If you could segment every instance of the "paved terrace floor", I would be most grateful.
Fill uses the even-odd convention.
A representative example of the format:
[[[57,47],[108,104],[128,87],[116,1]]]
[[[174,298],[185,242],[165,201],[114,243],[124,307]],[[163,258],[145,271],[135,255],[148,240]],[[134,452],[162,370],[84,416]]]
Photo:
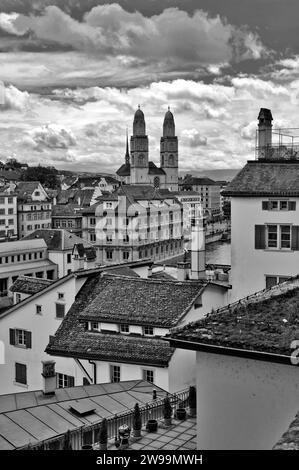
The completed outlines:
[[[197,432],[196,427],[196,418],[188,418],[184,421],[180,421],[172,418],[172,425],[166,429],[162,421],[158,421],[158,430],[154,433],[150,433],[143,429],[142,430],[142,437],[137,439],[133,437],[130,438],[130,445],[129,449],[134,450],[188,450],[186,451],[196,450],[196,436]],[[108,444],[108,450],[116,450],[113,439]]]

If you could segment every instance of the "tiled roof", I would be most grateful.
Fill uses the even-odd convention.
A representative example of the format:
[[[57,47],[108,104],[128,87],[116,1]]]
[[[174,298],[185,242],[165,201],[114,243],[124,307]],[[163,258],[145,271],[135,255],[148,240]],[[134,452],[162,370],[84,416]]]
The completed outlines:
[[[201,287],[196,283],[185,283],[161,281],[153,281],[132,278],[130,279],[98,274],[86,281],[75,301],[56,333],[54,339],[47,347],[47,352],[52,355],[78,357],[89,359],[104,360],[148,364],[164,366],[169,362],[174,350],[164,340],[157,338],[150,338],[134,335],[125,335],[108,332],[102,333],[86,331],[85,322],[89,319],[111,323],[126,323],[166,327],[177,324],[179,319],[191,305],[200,292]]]
[[[19,276],[18,278],[11,287],[10,290],[11,292],[15,292],[27,294],[34,294],[41,291],[45,288],[49,286],[53,281],[45,279],[30,277],[23,276]]]
[[[182,181],[181,185],[183,186],[186,185],[199,185],[197,186],[206,185],[204,186],[213,185],[218,185],[218,183],[211,179],[207,177],[192,177]]]
[[[149,164],[149,174],[152,175],[165,175],[165,171],[161,168],[157,167],[155,163],[150,161]]]
[[[169,280],[174,281],[177,279],[166,272],[164,271],[155,271],[157,272],[153,272],[150,278],[152,279],[163,280]]]
[[[84,247],[94,249],[93,245],[85,240],[72,233],[71,233],[64,229],[42,229],[32,232],[21,240],[34,240],[39,239],[44,240],[47,245],[48,250],[72,250],[75,244],[83,244]]]
[[[122,176],[130,176],[130,164],[125,164],[125,163],[116,171],[117,175]]]
[[[80,206],[79,206],[75,204],[58,204],[53,206],[52,211],[52,217],[65,217],[78,218],[82,217],[82,213],[80,211]]]
[[[153,366],[167,366],[174,352],[174,348],[170,347],[167,342],[156,338],[146,338],[141,336],[125,335],[119,333],[97,332],[89,332],[84,329],[84,324],[71,325],[71,331],[65,331],[63,336],[62,332],[56,333],[54,342],[47,347],[46,352],[52,355],[63,356],[102,361],[109,361],[125,363],[142,364],[147,364]]]
[[[34,445],[45,440],[54,440],[69,430],[73,431],[100,422],[104,418],[131,411],[137,401],[141,406],[152,402],[152,385],[142,380],[134,380],[125,382],[97,384],[57,389],[54,395],[45,396],[41,390],[35,391],[14,393],[0,396],[0,450],[6,450],[21,449],[29,444]],[[73,413],[71,409],[72,405],[82,405],[93,409],[92,415],[86,416]],[[158,398],[163,398],[167,393],[155,384]]]
[[[104,271],[104,269],[103,268],[103,272],[109,272],[109,274],[117,275],[118,276],[133,277],[138,278],[140,277],[134,270],[129,267],[125,266],[118,266],[120,267],[109,268],[109,271]]]
[[[234,178],[228,185],[222,193],[225,196],[273,196],[277,195],[282,196],[299,196],[299,161],[293,162],[286,160],[284,161],[270,161],[266,162],[262,161],[249,161],[245,166]]]
[[[37,189],[38,189],[40,183],[37,181],[28,181],[24,182],[21,182],[17,184],[16,192],[23,194],[25,193],[27,194],[31,194]]]
[[[274,447],[273,450],[299,450],[299,414],[298,412],[295,418],[291,423],[288,429]]]
[[[203,284],[196,282],[184,282],[160,280],[151,280],[139,278],[127,278],[114,276],[106,275],[98,279],[93,288],[93,298],[91,298],[79,315],[82,320],[105,321],[116,323],[126,323],[140,325],[148,325],[168,328],[176,325],[180,319],[192,305],[194,301],[200,294],[203,288]]]
[[[98,316],[96,310],[90,312],[96,322],[100,318],[105,319],[109,322],[115,323],[118,318],[129,322],[130,315],[126,314],[126,306],[131,306],[129,314],[133,315],[133,309],[139,316],[138,307],[143,304],[139,301],[138,305],[134,305],[135,298],[131,299],[132,291],[129,287],[138,282],[138,279],[118,278],[114,276],[105,276],[97,275],[92,278],[88,279],[80,291],[74,303],[57,331],[53,340],[48,346],[46,350],[49,354],[61,356],[78,357],[89,359],[104,360],[137,363],[145,363],[162,366],[168,363],[173,353],[174,349],[169,346],[167,342],[157,338],[147,338],[135,335],[125,335],[109,332],[102,333],[90,332],[85,329],[85,323],[87,319],[83,314],[85,309],[92,305],[101,312],[102,305],[110,309],[110,314],[106,311]],[[151,313],[146,323],[152,325],[153,311],[155,314],[155,306],[157,302],[150,302],[150,294],[146,300],[146,311]],[[159,322],[155,321],[155,324],[166,325],[163,320]],[[124,299],[126,305],[118,305]],[[156,313],[162,317],[163,311]],[[127,296],[125,286],[128,285]],[[122,296],[118,295],[121,289]],[[148,281],[148,284],[155,281]]]
[[[181,340],[198,345],[199,350],[201,345],[219,346],[223,348],[227,348],[286,356],[287,363],[292,352],[291,343],[299,338],[299,319],[298,315],[299,301],[299,277],[295,277],[270,289],[266,289],[207,315],[206,317],[196,322],[191,323],[182,328],[174,329],[171,335],[175,342]]]
[[[95,189],[70,189],[66,190],[63,190],[58,193],[57,198],[57,203],[58,205],[63,204],[72,204],[77,205],[83,207],[87,207],[89,206],[94,194]]]

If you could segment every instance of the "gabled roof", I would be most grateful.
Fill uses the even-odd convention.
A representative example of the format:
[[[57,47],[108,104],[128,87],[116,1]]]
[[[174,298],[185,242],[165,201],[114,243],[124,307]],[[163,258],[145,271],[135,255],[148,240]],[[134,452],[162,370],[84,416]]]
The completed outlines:
[[[119,277],[98,274],[92,278],[89,278],[81,289],[75,301],[56,333],[52,341],[46,348],[46,352],[51,355],[100,360],[114,360],[122,362],[139,363],[144,363],[163,366],[167,365],[174,351],[166,342],[158,338],[147,338],[137,335],[126,335],[110,332],[93,332],[86,330],[85,323],[89,319],[111,323],[121,322],[166,327],[170,324],[177,323],[178,319],[189,307],[199,292],[198,286],[190,286],[191,294],[185,292],[186,298],[179,298],[177,293],[172,304],[168,299],[167,306],[171,307],[173,311],[163,310],[166,305],[165,300],[156,292],[156,298],[152,295],[152,289],[146,296],[146,289],[149,285],[158,284],[165,286],[166,282],[148,281],[144,284],[143,279]],[[173,296],[175,290],[182,295],[183,293],[179,283],[174,282],[172,290]],[[142,295],[141,288],[137,288],[137,282],[144,286],[143,297],[138,299],[138,293]],[[135,288],[134,298],[131,297]],[[176,305],[179,299],[180,306]]]
[[[125,177],[126,176],[130,176],[130,164],[127,164],[125,163],[116,171],[117,175]]]
[[[70,189],[66,190],[63,190],[58,193],[57,198],[57,204],[70,204],[77,205],[83,207],[87,207],[89,206],[94,194],[95,189]]]
[[[87,241],[68,231],[64,229],[40,229],[36,230],[25,237],[21,240],[44,240],[47,246],[49,251],[54,251],[73,250],[74,244],[81,244],[85,247],[94,249],[93,245]]]
[[[292,352],[291,343],[299,338],[299,319],[298,315],[299,299],[299,275],[285,282],[247,297],[226,307],[221,308],[198,321],[189,324],[184,327],[173,330],[170,336],[171,344],[185,343],[191,349],[198,349],[209,350],[220,354],[245,355],[250,353],[260,358],[291,364],[290,357]]]
[[[92,297],[81,312],[79,318],[83,321],[93,321],[119,323],[126,323],[138,325],[149,325],[164,328],[175,326],[184,315],[191,307],[196,298],[200,295],[204,286],[202,283],[194,282],[184,282],[161,280],[157,280],[138,278],[129,278],[113,276],[107,274],[98,278],[96,282],[91,282],[93,293]]]
[[[50,285],[53,281],[45,279],[32,277],[23,276],[19,276],[18,278],[11,287],[10,290],[11,292],[15,292],[27,294],[34,294],[41,291]]]
[[[249,161],[241,171],[235,176],[222,193],[225,196],[237,196],[241,197],[252,196],[299,196],[299,161],[294,162],[286,160],[283,161]]]

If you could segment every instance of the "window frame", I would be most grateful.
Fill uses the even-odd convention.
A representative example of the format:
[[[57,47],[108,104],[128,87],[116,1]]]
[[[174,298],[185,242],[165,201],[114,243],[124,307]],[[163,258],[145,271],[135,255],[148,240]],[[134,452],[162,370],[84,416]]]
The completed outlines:
[[[110,382],[113,383],[119,383],[121,380],[121,368],[119,365],[111,364],[110,365]],[[116,381],[115,379],[116,377]]]

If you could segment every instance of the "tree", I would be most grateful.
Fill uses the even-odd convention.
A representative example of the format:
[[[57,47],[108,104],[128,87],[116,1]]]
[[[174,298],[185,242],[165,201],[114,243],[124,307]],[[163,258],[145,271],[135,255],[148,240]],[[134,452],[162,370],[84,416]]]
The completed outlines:
[[[133,429],[136,430],[141,430],[142,426],[142,423],[140,409],[138,403],[136,403],[134,408],[133,423]]]
[[[168,394],[164,399],[163,406],[163,415],[165,419],[171,419],[173,411],[172,408]]]
[[[39,166],[35,167],[28,167],[24,172],[22,176],[22,181],[38,181],[44,186],[51,189],[55,189],[60,186],[58,178],[58,171],[53,167],[48,167]]]

